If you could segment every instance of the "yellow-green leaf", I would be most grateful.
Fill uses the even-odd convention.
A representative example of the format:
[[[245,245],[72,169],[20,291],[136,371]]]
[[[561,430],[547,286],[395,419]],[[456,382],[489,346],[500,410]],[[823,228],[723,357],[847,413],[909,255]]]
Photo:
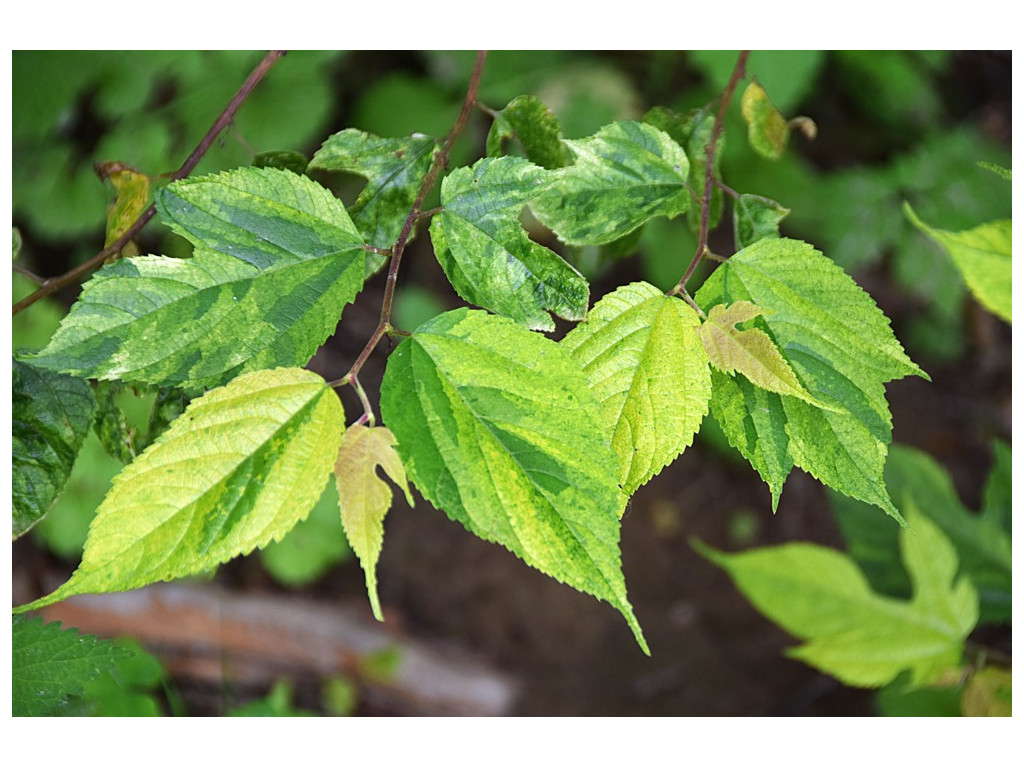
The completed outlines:
[[[365,572],[366,584],[374,616],[383,622],[377,591],[375,569],[383,545],[383,520],[391,506],[392,490],[377,474],[376,467],[381,467],[391,480],[402,489],[409,504],[413,506],[413,499],[401,460],[394,448],[396,441],[392,433],[385,427],[369,427],[356,423],[349,427],[343,435],[334,471],[338,491],[342,523],[351,546],[357,555]]]
[[[744,91],[741,102],[742,115],[748,126],[748,139],[751,146],[757,153],[768,159],[777,159],[781,157],[787,145],[789,136],[789,127],[785,119],[774,106],[762,86],[756,82],[751,82]]]
[[[104,247],[109,246],[125,233],[144,211],[148,204],[150,180],[148,176],[120,162],[98,164],[96,169],[101,177],[110,181],[116,193],[116,199],[108,209]],[[137,249],[133,245],[133,250],[124,255],[137,256]]]

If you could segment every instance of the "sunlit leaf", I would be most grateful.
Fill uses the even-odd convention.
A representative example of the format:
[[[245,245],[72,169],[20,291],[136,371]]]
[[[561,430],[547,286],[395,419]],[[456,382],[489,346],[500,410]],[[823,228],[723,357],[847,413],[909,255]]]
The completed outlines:
[[[784,153],[789,137],[789,127],[785,119],[774,106],[762,86],[756,82],[751,82],[744,91],[741,101],[742,115],[748,126],[748,140],[752,148],[759,154],[768,159],[778,159]]]

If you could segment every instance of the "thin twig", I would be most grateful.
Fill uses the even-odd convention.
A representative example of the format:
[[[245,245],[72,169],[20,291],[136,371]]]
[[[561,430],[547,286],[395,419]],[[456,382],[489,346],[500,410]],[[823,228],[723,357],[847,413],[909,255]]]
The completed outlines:
[[[57,277],[47,279],[37,291],[13,305],[12,314],[16,314],[43,298],[72,283],[102,265],[106,259],[117,256],[125,245],[146,226],[156,213],[155,206],[151,204],[119,238],[83,264]],[[221,132],[231,121],[241,105],[278,59],[285,55],[287,51],[270,51],[253,70],[230,102],[183,164],[171,177],[175,181],[185,178],[191,173]]]
[[[36,283],[41,284],[45,283],[45,279],[39,276],[16,262],[12,262],[12,270],[21,274]]]
[[[687,295],[685,286],[699,263],[708,253],[708,236],[711,199],[715,182],[714,171],[714,155],[724,127],[725,116],[734,91],[738,83],[744,76],[749,51],[741,51],[729,81],[722,95],[716,116],[711,138],[705,149],[706,155],[704,196],[701,202],[701,218],[697,249],[695,254],[682,278],[677,285],[670,293]]]
[[[422,183],[414,203],[393,246],[379,322],[373,333],[347,374],[339,382],[349,383],[359,372],[383,336],[391,330],[390,319],[398,273],[403,253],[414,226],[422,214],[421,207],[430,191],[436,183],[442,169],[446,166],[452,146],[464,128],[475,104],[477,92],[487,53],[481,50],[477,55],[461,111],[446,139],[442,149],[435,155],[433,162]]]

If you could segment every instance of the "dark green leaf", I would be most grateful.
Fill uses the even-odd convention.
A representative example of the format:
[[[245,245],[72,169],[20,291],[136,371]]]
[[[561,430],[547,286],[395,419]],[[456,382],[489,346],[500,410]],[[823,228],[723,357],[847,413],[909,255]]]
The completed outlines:
[[[501,155],[503,142],[513,137],[517,138],[530,161],[546,169],[556,169],[568,165],[572,159],[571,154],[563,142],[558,118],[535,96],[517,96],[502,110],[496,114],[487,138],[487,152],[489,156]]]
[[[309,164],[307,157],[301,153],[289,150],[278,150],[257,154],[252,161],[253,166],[259,168],[274,168],[286,170],[300,175],[305,173]]]
[[[761,239],[776,239],[780,237],[779,224],[791,211],[773,200],[755,195],[741,194],[734,204],[734,229],[737,248],[742,249]]]

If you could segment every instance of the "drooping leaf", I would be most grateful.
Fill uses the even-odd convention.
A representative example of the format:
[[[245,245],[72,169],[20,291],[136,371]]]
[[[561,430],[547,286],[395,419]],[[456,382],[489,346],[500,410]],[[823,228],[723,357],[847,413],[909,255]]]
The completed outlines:
[[[933,228],[924,223],[915,213],[908,203],[904,203],[904,212],[914,225],[942,247],[950,255],[975,298],[987,309],[1006,321],[1011,323],[1012,297],[1011,277],[1012,222],[1008,219],[988,222],[966,231],[954,232]]]
[[[536,97],[529,94],[515,97],[502,111],[496,113],[486,141],[487,154],[491,157],[501,155],[503,142],[513,137],[517,138],[530,161],[548,170],[564,167],[571,162],[572,156],[563,142],[559,119]]]
[[[150,183],[149,177],[121,162],[108,162],[96,165],[96,170],[100,177],[110,181],[116,195],[114,202],[108,207],[104,247],[111,245],[130,228],[147,207],[149,201]],[[138,248],[133,244],[127,244],[121,251],[122,255],[129,256],[138,255]]]
[[[579,590],[609,602],[623,614],[646,653],[646,644],[626,595],[619,551],[619,512],[618,463],[605,439],[600,407],[580,369],[561,345],[505,319],[463,308],[448,312],[425,323],[390,355],[381,390],[381,411],[394,435],[409,478],[430,502],[481,538],[501,544],[535,568]]]
[[[980,620],[984,623],[1009,621],[1012,608],[1012,563],[1010,534],[1003,526],[1000,517],[974,513],[967,509],[960,500],[948,472],[928,455],[914,449],[897,444],[892,446],[885,470],[886,485],[895,503],[902,511],[905,505],[911,504],[940,528],[956,548],[961,570],[977,588],[980,601]],[[864,505],[849,499],[833,496],[832,505],[850,552],[876,589],[897,596],[909,594],[909,577],[898,563],[898,528]],[[1006,488],[1009,493],[1009,477]]]
[[[782,426],[788,459],[774,463],[781,472],[788,462],[802,468],[831,488],[875,505],[895,516],[899,514],[886,493],[882,479],[887,446],[891,439],[891,418],[885,396],[884,383],[911,374],[927,377],[906,355],[893,335],[888,320],[871,299],[847,274],[808,244],[789,239],[761,240],[733,256],[710,276],[695,298],[705,311],[718,304],[747,300],[764,309],[763,325],[805,389],[822,407],[783,394],[754,395],[748,382],[738,381],[736,387],[713,394],[712,409],[731,443],[752,462],[773,489],[782,482],[778,473],[766,474],[750,455],[750,445],[764,438],[777,447],[784,440],[778,429]],[[742,418],[745,409],[759,405],[768,409],[769,418]],[[757,437],[746,431],[753,427]]]
[[[131,463],[140,451],[137,431],[129,425],[125,412],[115,403],[115,397],[123,386],[117,382],[102,382],[97,383],[95,393],[97,404],[97,411],[94,428],[101,443],[109,455],[124,464]]]
[[[653,217],[662,216],[673,217],[688,210],[690,194],[687,185],[690,163],[683,149],[664,132],[648,124],[631,121],[620,121],[606,126],[589,138],[566,142],[576,158],[573,165],[551,172],[552,183],[543,189],[529,205],[537,218],[556,233],[562,242],[572,245],[609,243],[629,233]]]
[[[90,635],[82,635],[75,629],[62,629],[60,622],[46,623],[41,619],[13,616],[11,642],[12,675],[11,679],[12,715],[18,717],[78,716],[88,713],[83,698],[85,683],[112,669],[130,655],[130,651],[118,643],[99,640]]]
[[[778,225],[791,211],[773,200],[756,195],[741,194],[734,204],[734,230],[737,248],[742,249],[762,239],[776,239],[780,237]]]
[[[913,583],[914,595],[908,602],[875,594],[851,557],[818,545],[798,543],[728,555],[696,542],[697,549],[728,572],[740,590],[760,612],[805,643],[787,653],[837,678],[849,686],[877,687],[893,681],[902,671],[909,671],[911,685],[932,683],[960,663],[964,642],[978,620],[977,594],[968,579],[955,579],[958,564],[954,547],[928,519],[908,506],[907,515],[913,529],[900,529],[901,553]]]
[[[783,154],[788,143],[789,127],[785,119],[775,107],[762,86],[756,82],[751,82],[745,90],[741,100],[741,111],[748,128],[748,140],[752,148],[760,155],[771,160],[779,159]]]
[[[745,300],[740,300],[728,306],[716,305],[709,310],[707,319],[701,324],[698,333],[712,365],[731,375],[738,371],[754,384],[766,390],[798,398],[819,405],[805,390],[768,334],[759,328],[753,327],[741,330],[736,327],[738,323],[748,321],[763,314],[763,309]]]
[[[307,514],[319,498],[338,451],[344,414],[337,396],[318,375],[300,369],[279,369],[249,373],[196,399],[163,435],[116,477],[91,526],[82,562],[69,581],[48,596],[14,610],[20,612],[48,605],[75,594],[121,591],[202,572],[282,537]]]
[[[368,427],[355,422],[344,433],[334,470],[341,510],[341,518],[348,540],[359,559],[366,575],[366,585],[375,619],[383,621],[376,586],[376,565],[383,545],[383,520],[390,508],[392,500],[392,490],[376,473],[378,466],[402,489],[410,506],[414,503],[400,458],[394,447],[396,439],[386,427]]]
[[[32,366],[14,358],[12,365],[12,534],[15,539],[24,534],[43,517],[65,485],[80,449],[92,424],[96,403],[90,386],[86,381]]]
[[[443,180],[441,194],[444,211],[433,219],[430,230],[436,256],[455,290],[467,301],[512,319],[530,328],[552,330],[555,326],[548,313],[572,320],[583,319],[589,300],[589,287],[583,276],[556,254],[529,239],[518,220],[524,205],[550,184],[550,173],[519,157],[483,158],[471,168],[458,168]]]
[[[388,249],[395,243],[432,162],[437,146],[432,138],[420,135],[404,138],[381,138],[353,129],[347,129],[328,137],[309,163],[311,168],[355,174],[365,177],[369,181],[349,210],[355,224],[369,243],[379,248]],[[370,253],[367,257],[368,275],[384,264],[384,256]]]
[[[620,513],[629,497],[689,446],[706,412],[711,392],[707,357],[697,335],[699,319],[694,311],[679,298],[666,296],[648,283],[632,283],[604,296],[592,309],[585,320],[561,340],[585,374],[601,408],[606,433],[619,461]]]

